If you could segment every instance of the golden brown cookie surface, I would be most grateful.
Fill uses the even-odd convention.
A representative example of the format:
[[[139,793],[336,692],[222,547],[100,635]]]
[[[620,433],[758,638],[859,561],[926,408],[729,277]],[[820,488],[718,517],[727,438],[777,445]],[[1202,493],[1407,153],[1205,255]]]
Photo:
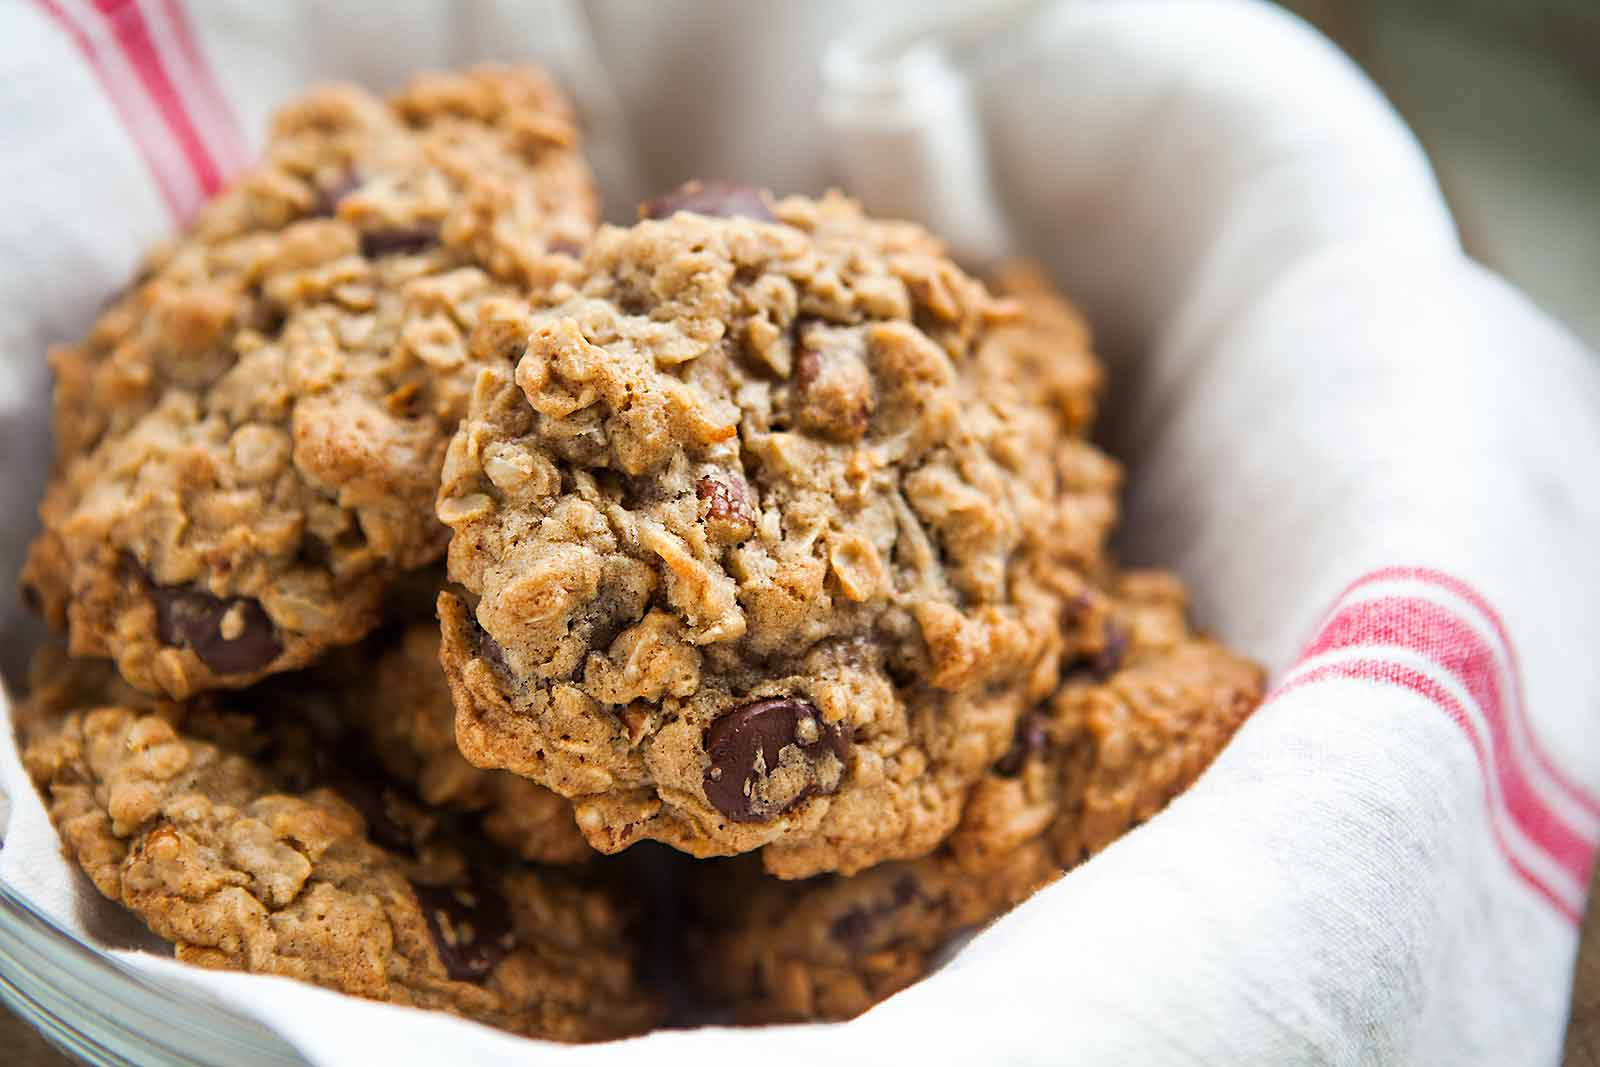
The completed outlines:
[[[185,236],[148,258],[139,278],[105,310],[83,341],[54,350],[56,469],[41,510],[45,528],[24,571],[24,591],[52,624],[68,630],[74,654],[112,657],[134,686],[179,697],[307,665],[329,646],[351,642],[376,624],[382,592],[397,574],[440,558],[447,534],[431,513],[445,447],[465,407],[474,371],[466,342],[486,298],[539,290],[566,270],[595,223],[596,201],[569,108],[542,74],[526,70],[485,70],[418,78],[386,103],[350,86],[318,90],[279,113],[262,161],[207,207]]]
[[[1021,711],[1053,690],[1088,581],[1115,513],[1116,466],[1081,438],[1099,376],[1080,324],[1047,292],[1007,301],[960,271],[920,227],[870,219],[844,197],[774,201],[753,191],[704,186],[646,207],[662,217],[599,230],[567,295],[542,311],[508,313],[478,331],[480,372],[471,407],[447,458],[438,514],[453,529],[449,571],[472,600],[443,599],[444,658],[458,704],[457,739],[469,761],[520,773],[574,799],[581,829],[602,852],[653,838],[702,857],[762,849],[767,868],[789,878],[925,854],[956,826],[968,791],[1009,744]],[[1041,350],[1070,370],[1052,391],[1038,388]]]
[[[63,660],[41,675],[20,719],[28,736],[24,756],[69,854],[107,897],[129,908],[191,964],[297,978],[353,995],[453,1013],[528,1035],[569,1041],[605,1039],[644,1030],[655,1017],[654,1000],[636,985],[633,946],[615,897],[551,869],[526,864],[494,849],[447,814],[421,807],[398,784],[376,775],[349,751],[329,751],[290,707],[242,715],[212,696],[184,703],[148,697],[111,680],[107,664]]]

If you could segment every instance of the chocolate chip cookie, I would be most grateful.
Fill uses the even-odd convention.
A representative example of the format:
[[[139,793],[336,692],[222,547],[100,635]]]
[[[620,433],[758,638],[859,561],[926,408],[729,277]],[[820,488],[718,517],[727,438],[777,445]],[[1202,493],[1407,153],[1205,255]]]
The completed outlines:
[[[746,869],[710,868],[700,879],[704,920],[694,958],[705,986],[749,1022],[850,1018],[920,978],[955,934],[993,919],[1154,813],[1195,779],[1253,709],[1261,695],[1261,670],[1217,644],[1187,632],[1179,583],[1160,573],[1131,573],[1121,578],[1107,622],[1117,635],[1111,659],[1072,673],[1054,696],[1021,718],[1011,749],[993,763],[969,799],[960,826],[936,852],[919,860],[886,864],[850,878],[827,877],[786,883]]]
[[[1064,663],[1104,635],[1083,628],[1080,607],[1114,516],[1118,468],[1081,437],[1100,380],[1081,322],[1040,284],[1005,298],[961,271],[919,226],[871,219],[844,196],[782,199],[727,186],[693,186],[647,205],[637,225],[601,228],[572,281],[540,309],[497,304],[472,337],[478,376],[469,410],[447,456],[437,513],[451,528],[450,575],[468,594],[442,596],[443,657],[458,707],[456,738],[469,761],[526,776],[574,799],[582,832],[602,852],[654,838],[701,857],[761,850],[766,869],[786,878],[857,869],[930,851],[958,825],[968,793],[1012,742],[1019,716],[1055,689]]]
[[[499,846],[528,860],[550,864],[582,863],[596,855],[576,828],[571,802],[532,781],[504,771],[478,768],[464,760],[455,742],[453,701],[439,663],[440,631],[433,620],[383,631],[316,667],[310,687],[302,674],[285,675],[271,684],[282,690],[281,700],[320,701],[327,746],[335,743],[339,731],[360,733],[360,743],[371,748],[386,774],[410,785],[423,806],[479,813],[483,833]]]
[[[570,1041],[604,1039],[642,1031],[655,1020],[654,1000],[635,983],[632,945],[621,911],[606,892],[499,852],[452,819],[411,802],[403,788],[376,778],[346,751],[329,752],[291,707],[245,716],[212,696],[180,703],[146,696],[111,681],[109,670],[94,662],[57,660],[43,672],[20,716],[26,735],[25,764],[39,786],[67,850],[103,894],[134,912],[191,964],[297,978],[354,995],[454,1013],[527,1035]]]
[[[177,697],[213,687],[235,687],[312,662],[324,649],[356,639],[375,625],[382,592],[396,574],[440,559],[448,536],[431,509],[445,447],[466,405],[476,369],[469,338],[488,299],[539,291],[571,269],[595,222],[597,204],[569,107],[543,75],[530,70],[484,69],[417,79],[385,103],[351,86],[320,90],[279,112],[263,160],[208,206],[183,237],[150,257],[131,286],[111,303],[82,341],[54,349],[56,466],[41,510],[44,526],[23,574],[24,595],[56,626],[67,628],[75,655],[112,657],[132,685]]]

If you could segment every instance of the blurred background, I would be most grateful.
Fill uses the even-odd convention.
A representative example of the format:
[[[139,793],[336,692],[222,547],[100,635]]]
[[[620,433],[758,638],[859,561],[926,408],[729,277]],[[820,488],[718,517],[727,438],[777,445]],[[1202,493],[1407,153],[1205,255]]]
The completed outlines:
[[[1286,0],[1285,4],[1335,40],[1366,69],[1416,131],[1432,159],[1457,218],[1467,251],[1520,285],[1543,309],[1566,322],[1592,348],[1600,350],[1600,0]]]
[[[1533,299],[1600,353],[1600,0],[1283,0],[1283,4],[1317,26],[1363,66],[1412,126],[1430,156],[1470,254],[1517,283]],[[1589,913],[1583,925],[1563,1067],[1600,1067],[1600,878],[1591,882]]]

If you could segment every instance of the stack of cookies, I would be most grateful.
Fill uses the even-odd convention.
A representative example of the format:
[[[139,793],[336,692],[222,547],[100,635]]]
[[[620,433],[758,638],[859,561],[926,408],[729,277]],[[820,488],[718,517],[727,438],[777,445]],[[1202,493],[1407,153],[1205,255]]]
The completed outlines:
[[[321,90],[280,112],[262,160],[146,265],[80,343],[54,350],[56,457],[22,591],[66,642],[39,655],[19,721],[26,757],[70,855],[104,894],[135,912],[187,962],[303,979],[356,995],[449,1011],[532,1036],[585,1041],[639,1032],[678,1014],[751,1021],[849,1018],[921,977],[955,936],[997,916],[1157,810],[1195,778],[1256,704],[1259,669],[1190,629],[1176,578],[1118,569],[1107,553],[1120,470],[1088,440],[1102,378],[1080,317],[1026,265],[975,280],[921,227],[872,219],[844,196],[778,198],[746,187],[694,183],[644,205],[632,226],[602,225],[571,108],[538,71],[482,69],[418,79],[386,102],[350,87]]]

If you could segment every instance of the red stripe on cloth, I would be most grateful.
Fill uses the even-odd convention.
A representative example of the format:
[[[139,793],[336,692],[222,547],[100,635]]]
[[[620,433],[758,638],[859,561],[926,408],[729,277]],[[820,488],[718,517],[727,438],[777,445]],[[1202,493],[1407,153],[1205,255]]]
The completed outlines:
[[[219,162],[226,178],[246,164],[248,153],[245,140],[236,116],[223,93],[211,65],[198,45],[185,5],[179,0],[160,0],[181,59],[203,100],[195,102],[208,108],[217,123],[212,146],[213,157]]]
[[[1596,844],[1573,827],[1538,794],[1513,748],[1493,650],[1477,631],[1441,605],[1421,598],[1396,596],[1344,605],[1338,610],[1309,649],[1310,655],[1363,646],[1399,646],[1430,659],[1456,678],[1482,713],[1488,733],[1488,773],[1494,774],[1507,812],[1529,838],[1582,884],[1586,881]]]
[[[1455,576],[1435,569],[1409,566],[1394,566],[1373,572],[1352,585],[1351,589],[1378,581],[1397,580],[1414,580],[1434,585],[1463,599],[1486,617],[1506,652],[1511,671],[1516,700],[1515,711],[1523,725],[1527,723],[1520,668],[1515,650],[1501,616],[1476,589]],[[1530,749],[1541,768],[1572,800],[1595,815],[1600,817],[1600,798],[1566,775],[1544,749],[1529,724],[1524,730]]]
[[[163,199],[174,216],[182,218],[195,206],[187,202],[192,199],[184,183],[168,171],[161,158],[156,139],[162,135],[142,114],[139,101],[120,91],[116,80],[88,36],[55,0],[35,0],[39,5],[73,42],[87,62],[154,179]]]
[[[184,102],[174,87],[165,69],[138,4],[132,0],[92,0],[93,6],[99,13],[161,115],[194,174],[203,195],[209,198],[223,186],[223,174],[197,130]]]
[[[1462,729],[1473,749],[1484,777],[1485,800],[1490,812],[1489,824],[1498,848],[1516,875],[1574,925],[1581,921],[1581,911],[1518,857],[1506,834],[1504,813],[1497,810],[1489,783],[1490,756],[1471,719],[1459,702],[1434,680],[1409,667],[1375,658],[1350,660],[1315,668],[1289,681],[1274,692],[1273,698],[1315,683],[1331,679],[1348,679],[1391,685],[1408,690],[1432,702]]]

